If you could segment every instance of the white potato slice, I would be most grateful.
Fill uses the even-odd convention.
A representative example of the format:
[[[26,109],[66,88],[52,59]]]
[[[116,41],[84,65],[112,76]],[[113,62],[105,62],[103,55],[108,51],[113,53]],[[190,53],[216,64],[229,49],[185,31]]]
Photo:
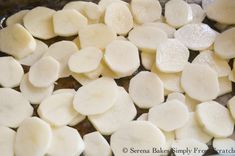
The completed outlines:
[[[19,24],[23,25],[23,17],[30,11],[28,10],[22,10],[8,17],[6,21],[6,25],[8,26],[13,25],[18,23]]]
[[[235,24],[235,1],[233,0],[216,0],[211,3],[211,4],[206,7],[206,11],[207,17],[211,19],[220,23],[229,24]]]
[[[99,77],[102,73],[103,69],[103,65],[101,63],[100,61],[100,63],[96,69],[86,73],[84,73],[84,75],[91,79],[95,79],[99,78]]]
[[[71,126],[75,126],[84,120],[85,120],[86,116],[83,115],[78,113],[76,117],[67,125]]]
[[[53,95],[63,93],[68,93],[75,94],[76,93],[75,89],[71,89],[67,88],[69,89],[59,89],[54,91],[53,94]]]
[[[75,111],[73,107],[73,103],[74,93],[64,92],[66,93],[63,93],[55,94],[43,100],[39,106],[37,111],[40,117],[44,120],[51,124],[53,126],[64,126],[68,124],[77,116],[77,112]]]
[[[218,96],[219,92],[219,85],[218,78],[217,74],[213,69],[206,65],[196,64],[189,64],[187,65],[186,65],[182,73],[181,80],[181,84],[183,88],[187,94],[188,95],[194,99],[198,100],[199,101],[207,101],[215,99]]]
[[[208,150],[208,146],[204,143],[202,143],[194,139],[186,139],[182,140],[175,140],[177,141],[173,142],[172,147],[174,149],[173,153],[174,151],[175,156],[189,155],[192,156],[203,156],[206,152]],[[183,154],[182,151],[185,151],[187,149],[188,152]]]
[[[192,10],[193,18],[193,20],[189,23],[202,23],[206,16],[206,14],[204,10],[202,9],[200,5],[193,3],[191,4],[189,4]]]
[[[1,155],[6,156],[14,156],[14,145],[16,132],[13,130],[7,127],[1,126],[0,127],[0,147]]]
[[[131,10],[135,21],[140,24],[152,22],[160,19],[162,12],[162,8],[158,0],[132,0],[131,3]]]
[[[114,3],[121,3],[127,5],[125,6],[129,6],[129,3],[125,2],[121,0],[100,0],[98,3],[99,7],[103,10],[101,11],[105,11],[108,6]]]
[[[170,73],[181,72],[188,63],[189,55],[190,54],[188,49],[182,43],[175,39],[168,39],[168,40],[157,47],[156,58],[156,65],[159,69],[159,70],[163,72]]]
[[[138,68],[140,65],[139,54],[138,49],[135,45],[128,41],[125,41],[115,40],[108,45],[105,50],[104,59],[107,64],[110,68],[111,70],[121,75],[129,76],[133,74]]]
[[[111,144],[111,148],[114,154],[114,155],[121,156],[127,156],[131,155],[129,150],[132,148],[135,149],[150,149],[154,148],[159,149],[164,146],[166,142],[165,137],[161,130],[149,122],[145,121],[132,121],[118,129],[111,137],[110,144]],[[155,156],[159,154],[149,152],[151,153],[148,153],[148,156]],[[136,156],[138,155],[142,155],[143,153],[141,154],[135,154]],[[127,153],[123,152],[125,149]],[[144,131],[144,136],[143,134]]]
[[[88,22],[87,18],[82,15],[82,14],[75,10],[59,10],[61,11],[57,11],[53,16],[53,25],[54,31],[57,35],[62,36],[66,36],[64,37],[75,35],[79,34],[78,33],[79,29],[86,26]]]
[[[18,156],[40,156],[45,155],[51,144],[52,138],[52,134],[51,127],[45,122],[39,118],[37,117],[33,117],[25,120],[23,122],[18,129],[16,134],[15,145],[14,144],[15,150],[15,155]]]
[[[102,114],[88,116],[88,118],[94,126],[101,134],[106,135],[110,135],[118,129],[123,125],[134,119],[137,113],[137,111],[131,98],[124,88],[120,87],[118,89],[118,95],[116,101],[115,101],[113,106],[107,111]],[[124,116],[122,115],[125,114]]]
[[[192,98],[186,94],[185,97],[185,103],[188,108],[189,111],[191,112],[195,112],[196,110],[196,106],[200,103],[202,102],[196,100]]]
[[[171,100],[159,105],[156,105],[149,110],[149,113],[148,120],[161,129],[167,132],[169,132],[180,128],[184,126],[187,122],[189,118],[189,112],[185,104],[178,100]]]
[[[150,53],[143,51],[141,53],[141,62],[145,69],[150,70],[151,70],[152,67],[155,63],[155,59],[156,55],[154,53]]]
[[[50,56],[48,56],[41,59],[32,66],[31,67],[28,74],[29,74],[29,80],[32,85],[36,87],[48,87],[52,85],[59,77],[60,64],[59,63],[57,60]]]
[[[112,152],[109,144],[105,139],[100,133],[96,131],[96,132],[89,133],[85,135],[84,135],[83,139],[85,144],[84,156],[98,156],[96,155],[105,156],[112,156]]]
[[[77,73],[73,73],[71,74],[74,79],[79,83],[82,85],[85,85],[89,83],[95,79],[92,79],[88,77],[84,74]]]
[[[118,74],[111,70],[107,64],[106,65],[105,61],[102,61],[101,63],[103,67],[101,75],[107,77],[109,77],[115,79],[119,79],[120,77]]]
[[[235,97],[234,96],[229,100],[227,105],[230,111],[231,115],[235,121]]]
[[[164,87],[162,82],[158,76],[154,73],[153,73],[146,71],[142,71],[136,75],[130,80],[129,89],[129,93],[131,97],[135,103],[139,108],[150,108],[157,104],[159,104],[164,101]]]
[[[209,48],[213,43],[218,33],[207,25],[207,24],[200,23],[197,23],[193,24],[188,24],[182,27],[175,32],[175,38],[179,40],[181,42],[187,47],[192,50],[205,50]]]
[[[36,48],[36,44],[35,40],[32,36],[22,25],[18,24],[15,24],[4,28],[0,30],[0,45],[1,51],[5,53],[13,56],[18,59],[21,59],[33,53]]]
[[[83,151],[85,149],[85,145],[79,133],[76,129],[66,126],[62,127],[54,128],[52,130],[52,137],[51,144],[47,152],[47,155],[50,156],[71,156],[80,155]]]
[[[174,34],[176,30],[175,28],[165,23],[160,22],[156,22],[152,23],[147,23],[143,25],[150,26],[160,29],[166,33],[169,39],[170,38],[174,38]]]
[[[20,90],[24,97],[28,99],[31,104],[40,104],[43,100],[51,95],[53,91],[54,87],[54,85],[53,84],[48,87],[36,87],[32,85],[29,81],[28,76],[28,74],[25,74],[20,84]]]
[[[219,86],[220,90],[218,96],[224,95],[228,93],[232,92],[232,82],[227,78],[229,77],[220,77],[219,80]]]
[[[139,121],[148,121],[148,113],[144,113],[140,115],[137,119]]]
[[[147,51],[155,53],[156,52],[156,48],[162,43],[167,40],[167,34],[163,31],[160,29],[149,26],[136,26],[134,29],[129,32],[129,34],[128,39],[139,48],[142,50],[147,50]]]
[[[216,138],[227,137],[231,135],[232,135],[234,128],[234,123],[230,114],[229,110],[222,105],[214,101],[210,101],[202,103],[198,105],[197,104],[196,113],[197,117],[200,124],[203,128],[203,130],[212,136]]]
[[[95,47],[89,47],[81,49],[78,53],[74,53],[74,54],[70,56],[68,63],[69,68],[72,72],[79,73],[83,73],[90,72],[98,68],[98,67],[103,56],[103,54],[101,50]]]
[[[192,111],[189,115],[189,119],[186,124],[182,127],[178,129],[175,131],[176,137],[176,139],[194,139],[200,142],[204,143],[208,143],[212,138],[213,137],[204,132],[197,120],[196,114],[193,112]]]
[[[216,55],[215,54],[213,51],[207,50],[200,53],[200,54],[195,57],[192,63],[203,64],[209,65],[212,69],[216,71],[218,75],[218,77],[221,77],[228,76],[231,71],[231,69],[227,61],[222,59]]]
[[[19,62],[14,59],[13,57],[8,56],[6,57],[0,57],[0,85],[4,87],[11,88],[13,88],[19,85],[21,81],[24,74],[24,71],[22,67]]]
[[[215,53],[221,57],[225,59],[230,59],[235,57],[235,27],[233,27],[229,29],[218,35],[215,40],[214,47]]]
[[[173,93],[168,94],[167,100],[165,101],[177,100],[182,101],[180,102],[185,103],[185,95],[181,93],[177,92],[173,92]]]
[[[35,40],[36,42],[36,48],[33,52],[33,53],[19,60],[20,64],[28,66],[31,66],[40,59],[41,59],[41,58],[44,54],[47,51],[48,47],[45,43],[39,40]]]
[[[187,24],[193,20],[193,15],[191,7],[185,1],[181,0],[169,0],[165,5],[165,14],[166,22],[170,25],[176,27],[174,28],[178,28],[186,24]]]
[[[215,150],[219,153],[217,154],[224,155],[229,156],[229,155],[231,156],[235,154],[234,150],[231,150],[235,148],[235,141],[229,138],[215,138],[213,141],[213,146],[214,150]]]
[[[109,109],[114,105],[118,95],[118,89],[117,85],[113,79],[106,77],[102,77],[87,84],[79,88],[76,93],[73,101],[73,105],[76,111],[84,115],[94,115],[103,113]]]
[[[23,120],[29,117],[33,114],[33,108],[27,100],[21,93],[9,88],[0,88],[0,111],[1,109],[0,118],[0,125],[6,126],[9,127],[16,128],[20,125]]]
[[[96,47],[102,49],[103,49],[110,43],[114,40],[116,39],[116,34],[110,27],[105,25],[106,24],[93,24],[85,27],[79,31],[79,37],[81,45],[81,48],[90,47]]]
[[[53,15],[56,11],[52,9],[44,7],[39,6],[31,10],[24,16],[23,21],[24,25],[29,32],[35,37],[42,39],[50,39],[56,36],[53,29],[53,21],[52,19]]]
[[[122,35],[126,35],[133,27],[133,18],[131,13],[128,7],[125,5],[121,3],[113,3],[106,8],[104,20],[106,25],[110,26],[117,34]]]

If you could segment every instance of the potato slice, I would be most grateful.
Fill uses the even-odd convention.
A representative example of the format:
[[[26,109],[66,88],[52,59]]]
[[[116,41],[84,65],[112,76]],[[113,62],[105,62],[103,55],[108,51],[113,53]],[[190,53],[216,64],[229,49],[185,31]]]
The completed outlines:
[[[177,100],[182,101],[180,102],[185,103],[185,95],[181,93],[177,92],[173,92],[173,93],[168,94],[167,99],[166,101]]]
[[[90,47],[95,47],[99,48],[103,50],[106,46],[114,40],[116,39],[116,33],[110,27],[103,24],[93,24],[85,27],[79,31],[79,37],[81,45],[81,48]]]
[[[145,1],[139,0],[132,0],[130,5],[131,7],[132,13],[136,22],[140,24],[152,22],[160,19],[162,12],[162,8],[158,0],[143,0]]]
[[[106,8],[104,20],[106,25],[110,26],[117,34],[122,35],[126,35],[133,27],[133,18],[131,13],[129,9],[125,4],[119,3],[115,3],[110,5]]]
[[[199,101],[207,101],[215,99],[218,96],[219,92],[219,85],[218,78],[217,74],[213,69],[206,65],[196,64],[187,64],[182,73],[181,82],[183,88],[188,95],[194,99],[198,100]]]
[[[120,87],[118,89],[118,96],[112,107],[107,111],[102,114],[96,115],[92,115],[88,116],[88,118],[90,121],[99,132],[104,135],[110,135],[118,129],[123,125],[134,119],[137,113],[137,111],[131,98],[124,88]],[[125,114],[125,116],[122,115]]]
[[[0,57],[0,85],[2,85],[4,87],[13,88],[19,85],[24,73],[24,71],[22,67],[19,62],[14,59],[15,58],[8,56],[10,57]]]
[[[121,0],[100,0],[98,3],[99,7],[103,10],[101,11],[105,11],[107,7],[113,3],[122,3],[129,7],[129,3],[125,2]]]
[[[154,73],[153,73],[146,71],[142,71],[139,73],[130,80],[129,89],[129,93],[131,97],[135,103],[139,108],[150,108],[157,104],[159,104],[164,101],[164,91],[163,84],[159,77]]]
[[[40,104],[43,100],[51,95],[53,91],[54,87],[53,83],[51,86],[47,87],[36,87],[32,85],[29,81],[28,76],[28,74],[25,74],[20,84],[20,90],[21,92],[24,96],[25,97],[29,100],[31,104]]]
[[[95,156],[99,155],[106,156],[111,156],[112,154],[112,152],[109,144],[105,139],[100,133],[96,131],[96,132],[89,133],[85,135],[83,137],[85,145],[84,156]],[[97,146],[98,145],[100,146]]]
[[[156,28],[149,26],[136,26],[134,29],[129,32],[129,34],[128,39],[139,48],[142,50],[147,50],[150,52],[154,53],[156,52],[156,48],[162,43],[167,40],[167,34],[163,31],[157,28]]]
[[[215,40],[214,47],[215,53],[221,57],[225,59],[230,59],[235,57],[235,45],[234,47],[235,41],[235,27],[231,28],[218,35]]]
[[[213,140],[213,146],[214,150],[215,150],[219,153],[217,154],[224,155],[232,155],[230,156],[234,155],[234,151],[232,152],[228,152],[232,149],[234,149],[235,145],[235,141],[229,138],[217,138]]]
[[[191,4],[189,4],[192,10],[193,18],[191,22],[189,23],[202,23],[206,16],[206,14],[204,10],[202,9],[200,5],[193,3]]]
[[[136,149],[150,149],[154,148],[159,149],[164,146],[166,142],[165,137],[161,130],[149,122],[145,121],[132,121],[118,129],[111,137],[110,144],[111,144],[111,148],[115,156],[116,155],[120,156],[124,156],[131,155],[128,153],[124,153],[129,151],[131,148]],[[147,155],[152,156],[156,156],[156,153],[151,153],[151,152]],[[143,135],[143,132],[145,132],[145,135]]]
[[[52,136],[51,143],[50,147],[47,152],[47,155],[54,156],[71,156],[80,155],[83,151],[85,149],[85,145],[80,135],[76,129],[66,126],[62,127],[54,128],[52,130]]]
[[[210,3],[211,4],[206,7],[206,11],[207,17],[211,19],[220,23],[229,24],[235,24],[235,1],[231,0],[214,0],[214,1]]]
[[[44,7],[39,6],[31,10],[24,16],[23,21],[24,25],[29,32],[35,37],[42,39],[50,39],[56,36],[53,29],[53,23],[52,19],[53,15],[56,11],[52,9]]]
[[[67,93],[63,93],[55,94],[43,100],[39,106],[37,111],[40,117],[44,120],[51,124],[53,126],[64,126],[68,124],[77,116],[77,112],[75,111],[73,107],[73,103],[74,93],[70,93],[66,92]]]
[[[41,59],[33,65],[30,69],[28,75],[29,73],[29,80],[32,85],[36,87],[48,87],[52,85],[59,77],[59,73],[60,67],[59,62],[54,59],[53,57],[49,56],[48,56]]]
[[[28,10],[22,10],[8,17],[6,21],[6,25],[8,26],[13,25],[18,23],[19,24],[23,25],[23,17],[30,11]]]
[[[53,16],[53,25],[54,31],[57,35],[62,36],[66,36],[64,37],[75,35],[79,34],[78,33],[79,29],[86,26],[88,22],[87,18],[82,15],[82,14],[75,10],[59,10],[61,11],[57,11]]]
[[[227,137],[231,135],[232,135],[234,128],[234,123],[231,116],[230,115],[229,110],[222,105],[214,101],[208,101],[210,102],[205,102],[198,105],[197,104],[196,113],[197,117],[200,124],[203,128],[203,130],[212,136],[216,138]]]
[[[145,69],[150,70],[151,70],[152,67],[155,63],[155,59],[156,55],[154,53],[150,53],[143,51],[141,53],[141,62]]]
[[[0,47],[1,51],[5,53],[13,56],[18,59],[21,59],[33,53],[36,48],[36,43],[34,39],[30,33],[21,25],[19,24],[15,24],[4,28],[0,30]]]
[[[149,113],[148,120],[161,129],[167,132],[169,132],[180,128],[184,126],[187,122],[189,118],[189,113],[187,108],[184,103],[183,103],[178,100],[171,100],[159,105],[156,105],[149,110]],[[167,113],[167,117],[166,115]]]
[[[29,117],[33,114],[33,108],[25,97],[19,92],[9,88],[0,88],[0,100],[1,98],[0,107],[1,111],[0,118],[0,125],[9,127],[16,128],[20,125],[22,121]]]
[[[82,85],[85,85],[89,83],[94,80],[96,79],[92,79],[88,77],[84,74],[76,73],[72,73],[71,75],[76,81]]]
[[[102,73],[103,69],[103,65],[101,63],[100,61],[100,63],[96,69],[86,73],[84,73],[84,75],[91,79],[98,79]]]
[[[175,38],[179,40],[181,42],[187,47],[192,50],[205,50],[209,48],[213,43],[218,33],[211,28],[206,24],[200,23],[196,23],[198,24],[189,24],[182,27],[175,32]]]
[[[211,5],[211,3],[212,3],[216,0],[201,0],[202,2],[202,6],[203,10],[206,10],[209,5]]]
[[[60,64],[60,68],[59,77],[62,78],[70,76],[71,72],[69,69],[68,65],[68,61],[71,55],[78,52],[78,48],[77,47],[73,42],[69,41],[58,41],[60,42],[56,42],[50,46],[48,50],[46,52],[44,56],[50,56],[56,59]]]
[[[193,15],[191,7],[185,1],[181,0],[171,0],[165,4],[165,14],[166,22],[170,25],[176,27],[174,28],[178,28],[192,21],[193,19]]]
[[[168,73],[173,73],[182,71],[184,68],[188,63],[189,55],[189,51],[182,43],[175,39],[168,39],[168,40],[157,47],[156,60],[156,65],[160,70],[160,71]]]
[[[0,127],[0,150],[2,155],[7,156],[14,156],[14,145],[16,132],[13,130],[7,127],[1,126]]]
[[[73,101],[73,105],[76,111],[84,115],[92,115],[101,114],[108,110],[109,109],[114,105],[118,95],[118,90],[117,85],[113,79],[106,77],[102,77],[87,84],[79,88],[75,96]]]
[[[232,92],[232,82],[227,78],[229,77],[220,77],[219,80],[219,87],[220,89],[218,97],[219,96],[224,95],[228,93]]]
[[[20,126],[17,131],[16,136],[14,148],[15,150],[15,155],[20,156],[34,156],[45,155],[51,144],[52,138],[52,134],[51,127],[45,122],[39,118],[37,117],[33,117],[25,120],[24,121]]]
[[[180,140],[183,139],[194,139],[200,142],[204,143],[208,143],[212,138],[213,137],[204,132],[197,120],[196,114],[192,112],[189,115],[189,119],[186,124],[182,127],[178,129],[175,131],[176,137],[176,138]]]

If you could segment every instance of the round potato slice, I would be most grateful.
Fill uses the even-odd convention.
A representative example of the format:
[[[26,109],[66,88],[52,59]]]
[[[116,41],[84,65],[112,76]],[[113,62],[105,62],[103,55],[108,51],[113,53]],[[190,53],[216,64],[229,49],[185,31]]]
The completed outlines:
[[[22,25],[18,24],[15,24],[1,29],[0,34],[0,45],[1,51],[5,53],[13,56],[18,59],[21,59],[33,53],[36,48],[36,44],[35,40],[32,36]]]
[[[28,10],[22,10],[14,14],[7,18],[6,23],[7,26],[13,25],[18,23],[19,24],[23,25],[23,17],[30,11]]]
[[[193,19],[193,15],[191,7],[185,1],[181,0],[169,0],[165,5],[165,14],[166,22],[170,25],[175,27],[178,28],[192,21]]]
[[[7,127],[1,126],[0,127],[0,147],[1,155],[8,156],[14,156],[14,145],[16,132],[13,130]]]
[[[32,85],[36,87],[48,87],[52,85],[59,77],[59,71],[60,67],[59,62],[54,59],[53,57],[48,56],[41,59],[33,65],[30,69],[28,75],[29,73],[29,80]]]
[[[19,85],[24,73],[24,71],[22,67],[18,61],[17,61],[12,57],[0,57],[0,85],[2,85],[4,87],[13,88]]]
[[[70,93],[66,92],[67,93],[63,93],[55,94],[49,97],[42,101],[38,108],[37,112],[42,119],[50,123],[51,125],[56,126],[64,126],[68,124],[77,116],[77,112],[75,111],[73,107],[73,103],[74,93]]]
[[[129,3],[125,2],[121,0],[101,0],[98,2],[98,6],[103,10],[101,11],[105,11],[107,7],[113,3],[122,3],[126,5],[127,6],[129,6]]]
[[[213,137],[204,132],[197,120],[196,114],[192,112],[192,113],[189,114],[189,119],[186,124],[182,127],[178,129],[175,131],[176,137],[176,138],[180,140],[181,139],[194,139],[200,142],[204,143],[208,143],[212,138]]]
[[[87,134],[83,137],[85,145],[84,156],[95,156],[99,155],[106,156],[111,156],[112,154],[112,152],[109,144],[102,135],[98,132],[92,132]],[[100,146],[97,146],[98,145]]]
[[[135,103],[139,108],[150,108],[157,104],[159,104],[164,101],[164,87],[162,82],[158,76],[154,73],[152,73],[147,71],[143,71],[139,73],[130,80],[129,89],[129,93],[131,97]]]
[[[217,138],[226,137],[232,135],[234,128],[234,123],[231,116],[230,115],[229,110],[222,105],[214,101],[208,101],[210,102],[205,102],[198,105],[197,104],[196,110],[196,114],[198,118],[198,120],[200,124],[206,132],[212,136]]]
[[[93,47],[86,47],[88,48],[81,49],[78,53],[74,53],[74,54],[70,56],[68,63],[69,68],[72,72],[79,73],[83,73],[90,72],[98,68],[98,67],[103,56],[103,54],[101,50],[97,48]]]
[[[175,32],[175,38],[181,42],[187,47],[192,50],[205,50],[209,48],[213,43],[218,33],[211,28],[206,24],[200,23],[196,23],[198,24],[189,24],[182,27]]]
[[[111,148],[114,154],[114,155],[123,156],[128,156],[131,148],[136,149],[152,149],[153,147],[159,149],[164,146],[166,142],[164,134],[155,126],[149,122],[145,121],[132,121],[118,129],[111,137],[110,144],[111,144]],[[149,153],[148,156],[156,156],[156,153]],[[144,136],[143,134],[144,131]]]
[[[116,40],[112,42],[111,42],[106,48],[104,56],[104,59],[107,64],[110,68],[111,70],[117,73],[122,75],[129,76],[133,74],[138,68],[140,65],[139,54],[138,49],[135,45],[128,41],[124,41]]]
[[[227,30],[217,36],[215,40],[214,47],[215,53],[221,57],[225,59],[230,59],[235,57],[235,27],[232,28]]]
[[[229,138],[215,138],[213,141],[213,146],[214,150],[215,150],[219,153],[217,154],[223,155],[227,155],[227,156],[231,155],[231,156],[235,154],[235,152],[234,151],[230,152],[229,152],[230,150],[235,148],[235,141]]]
[[[168,39],[168,40],[157,47],[156,58],[156,65],[160,70],[160,71],[168,73],[173,73],[182,71],[184,68],[188,63],[189,55],[189,51],[182,43],[175,39]]]
[[[193,18],[193,20],[189,23],[202,23],[206,16],[206,14],[204,10],[202,9],[200,5],[193,3],[191,4],[189,4],[192,10]]]
[[[101,134],[106,135],[110,135],[123,125],[134,119],[137,113],[137,111],[131,98],[124,88],[120,87],[118,89],[118,96],[113,106],[107,111],[102,114],[88,116],[88,118],[94,126]],[[122,115],[125,114],[125,116]]]
[[[131,3],[131,8],[135,21],[140,24],[152,22],[160,19],[162,11],[162,8],[158,0],[132,0]]]
[[[178,100],[171,100],[159,105],[156,105],[149,110],[149,113],[148,120],[161,129],[167,132],[169,132],[175,130],[184,126],[187,122],[189,118],[189,113],[187,108],[184,103],[183,103]],[[166,115],[167,113],[167,117]]]
[[[29,117],[33,114],[33,108],[23,95],[21,93],[9,88],[0,88],[0,111],[1,109],[0,118],[0,125],[6,126],[8,127],[17,128],[23,120]]]
[[[52,135],[51,128],[48,124],[39,118],[35,117],[33,117],[25,120],[24,121],[20,126],[17,131],[16,136],[15,143],[14,148],[15,146],[15,155],[20,156],[34,156],[45,155],[51,144],[52,139]]]
[[[147,50],[147,51],[155,53],[156,52],[156,48],[162,43],[167,40],[167,34],[163,31],[157,28],[155,28],[151,26],[136,26],[134,29],[129,32],[129,34],[128,39],[139,48],[142,50]]]
[[[31,10],[24,16],[23,21],[24,25],[29,32],[35,37],[42,39],[50,39],[56,36],[53,29],[53,23],[52,19],[53,15],[56,11],[49,8],[43,7],[39,6],[41,7],[37,7]]]
[[[182,73],[181,82],[181,84],[183,88],[187,94],[188,95],[194,99],[198,100],[199,101],[207,101],[215,99],[218,96],[219,92],[219,85],[218,78],[217,74],[213,69],[206,65],[196,64],[189,64],[187,65],[186,65]]]
[[[71,156],[80,155],[83,151],[85,148],[84,142],[83,141],[80,135],[76,129],[66,126],[62,127],[60,127],[52,129],[52,137],[51,144],[47,152],[47,155],[52,156]]]
[[[155,57],[156,57],[154,53],[150,53],[142,51],[141,54],[141,62],[145,69],[150,70],[151,70],[152,66],[155,65]]]
[[[110,26],[117,34],[122,35],[126,35],[133,27],[133,18],[131,13],[129,9],[125,4],[119,3],[113,3],[106,8],[104,20],[106,25]]]
[[[57,35],[62,36],[68,36],[77,35],[79,30],[80,29],[86,26],[88,22],[87,18],[82,15],[82,14],[75,10],[59,10],[61,11],[57,11],[53,16],[53,21],[54,31]]]
[[[73,103],[74,108],[80,113],[84,115],[94,115],[103,113],[109,109],[113,106],[117,98],[118,94],[118,89],[117,85],[113,79],[106,77],[102,77],[87,84],[79,88],[74,98]]]

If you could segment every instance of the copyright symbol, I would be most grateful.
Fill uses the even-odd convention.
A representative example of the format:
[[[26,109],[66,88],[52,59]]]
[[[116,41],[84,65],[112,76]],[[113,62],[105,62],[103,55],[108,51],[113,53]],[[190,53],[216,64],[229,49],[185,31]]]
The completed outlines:
[[[128,149],[126,148],[124,148],[122,149],[123,153],[127,153],[128,151]]]

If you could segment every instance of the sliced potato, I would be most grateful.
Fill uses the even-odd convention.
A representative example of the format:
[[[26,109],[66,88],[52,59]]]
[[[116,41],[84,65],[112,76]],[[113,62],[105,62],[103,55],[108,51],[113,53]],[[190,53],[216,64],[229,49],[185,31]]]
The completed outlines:
[[[7,127],[1,126],[0,127],[0,150],[2,155],[7,156],[14,156],[14,145],[16,132],[13,130]]]
[[[204,10],[202,9],[200,5],[193,3],[191,4],[189,4],[192,10],[193,18],[193,20],[189,23],[202,23],[206,16],[206,14]]]
[[[19,24],[23,25],[23,17],[30,11],[28,10],[22,10],[8,17],[6,21],[6,25],[8,26],[13,25],[18,23]]]
[[[92,79],[88,77],[84,74],[76,73],[71,73],[71,75],[76,81],[82,85],[85,85],[94,80],[96,79]]]
[[[181,93],[177,92],[173,92],[173,93],[168,94],[167,99],[166,101],[177,100],[182,101],[180,102],[185,103],[185,95]]]
[[[219,96],[224,95],[228,93],[232,92],[232,82],[227,78],[229,77],[220,77],[219,80],[219,85],[220,91],[219,92]]]

